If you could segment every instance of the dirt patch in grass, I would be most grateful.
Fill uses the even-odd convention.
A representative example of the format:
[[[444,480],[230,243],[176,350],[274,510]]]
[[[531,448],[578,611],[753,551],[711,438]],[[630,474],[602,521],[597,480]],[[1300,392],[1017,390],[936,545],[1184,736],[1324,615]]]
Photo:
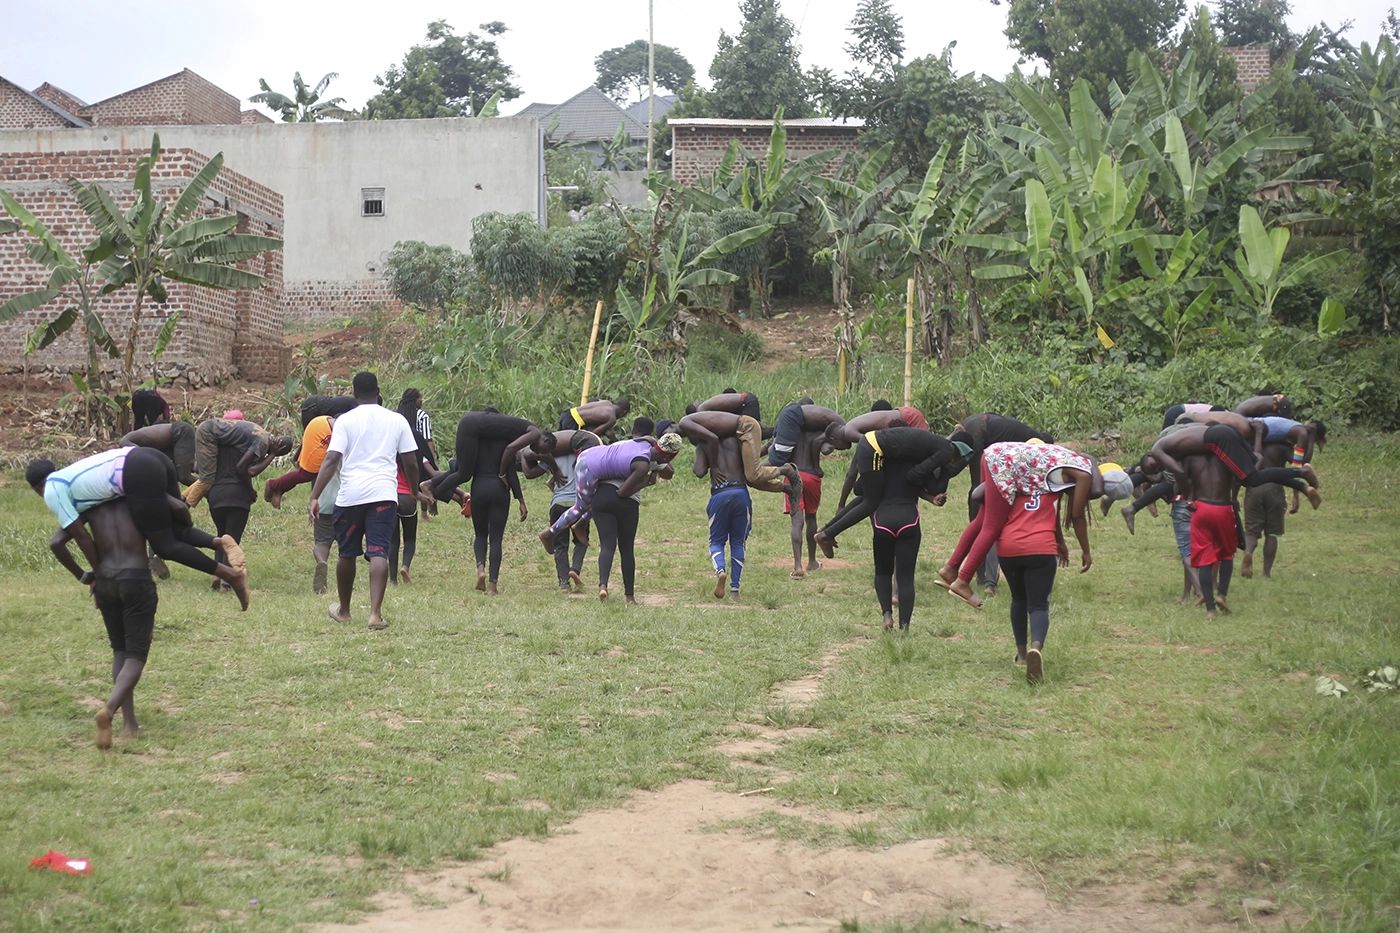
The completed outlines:
[[[620,808],[583,815],[563,833],[543,840],[515,839],[485,850],[483,861],[453,866],[435,874],[407,879],[413,891],[377,896],[380,912],[353,926],[322,926],[323,933],[353,929],[362,933],[591,930],[632,931],[769,930],[786,925],[828,930],[849,919],[866,924],[952,915],[1006,929],[1102,933],[1130,930],[1157,933],[1237,929],[1200,889],[1188,904],[1171,903],[1165,898],[1171,882],[1090,887],[1064,903],[1053,900],[1035,876],[965,852],[953,854],[941,840],[924,840],[875,849],[819,848],[734,832],[704,832],[705,827],[723,821],[755,819],[770,810],[800,816],[800,810],[763,797],[721,793],[711,783],[688,779],[657,792],[641,791]],[[1257,929],[1278,929],[1283,918],[1253,916]],[[446,905],[434,910],[415,906],[424,902]]]

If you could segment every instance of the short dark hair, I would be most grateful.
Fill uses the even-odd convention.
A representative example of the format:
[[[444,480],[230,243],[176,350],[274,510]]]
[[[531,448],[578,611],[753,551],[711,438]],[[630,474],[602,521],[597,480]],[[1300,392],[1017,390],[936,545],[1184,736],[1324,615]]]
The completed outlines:
[[[624,397],[615,400],[614,403],[615,408],[620,412],[630,411],[631,407],[630,400]]]
[[[893,410],[893,406],[891,402],[885,399],[878,399],[871,405],[871,411],[886,411]]]
[[[685,409],[685,415],[690,415],[695,413],[699,410],[697,404],[693,402],[688,404]]]
[[[639,416],[633,423],[632,433],[633,437],[642,437],[652,435],[655,430],[655,423],[651,418],[644,416]]]
[[[28,463],[25,473],[26,482],[32,487],[43,487],[49,475],[56,471],[56,465],[49,459],[37,459]]]
[[[1316,420],[1312,422],[1315,428],[1315,441],[1325,443],[1327,439],[1327,430],[1325,424],[1320,420]]]
[[[354,375],[352,382],[353,392],[357,399],[377,398],[379,394],[379,385],[376,374],[369,372],[359,372]]]
[[[814,405],[815,403],[813,399],[809,397],[803,397],[798,400],[797,404],[802,405]]]
[[[738,390],[732,387],[727,387],[722,390],[720,394],[738,394]]]
[[[547,451],[552,454],[556,447],[557,443],[557,439],[553,431],[542,431],[540,437],[534,445],[534,449]]]
[[[487,406],[482,409],[482,413],[500,413],[499,409],[492,406]]]

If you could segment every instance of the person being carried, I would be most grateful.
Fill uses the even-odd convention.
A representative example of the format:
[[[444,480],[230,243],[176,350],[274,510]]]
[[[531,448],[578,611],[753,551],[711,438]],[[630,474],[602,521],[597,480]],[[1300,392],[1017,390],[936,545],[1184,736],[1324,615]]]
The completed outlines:
[[[166,404],[164,414],[153,423],[143,427],[138,427],[121,438],[120,446],[136,446],[157,449],[167,455],[175,465],[179,483],[188,487],[197,480],[194,474],[195,456],[195,426],[185,421],[166,422],[169,410]],[[165,563],[148,543],[148,559],[151,570],[158,579],[165,580],[170,578],[170,571]]]
[[[629,494],[624,494],[623,489],[630,479],[606,478],[599,482],[591,506],[593,524],[597,528],[599,542],[598,571],[599,599],[607,599],[614,556],[619,557],[624,583],[624,595],[629,604],[635,603],[635,542],[640,519],[641,490],[661,479],[670,480],[674,474],[673,466],[668,463],[652,464],[643,483]],[[664,419],[656,424],[645,418],[634,421],[632,441],[656,446],[667,434],[675,435],[669,428],[674,423]],[[653,429],[660,437],[650,436]]]
[[[1085,513],[1089,500],[1104,494],[1104,479],[1095,460],[1060,446],[1038,443],[1003,442],[989,446],[983,455],[982,474],[984,480],[983,505],[974,520],[968,524],[947,563],[937,572],[942,581],[934,581],[948,588],[951,593],[979,610],[983,603],[972,591],[970,581],[988,551],[999,538],[1018,494],[1032,495],[1071,491],[1070,508],[1066,520],[1074,529],[1081,548],[1082,573],[1088,571],[1092,565]],[[1119,488],[1117,492],[1127,495],[1129,491]],[[1121,485],[1129,482],[1123,475]]]
[[[1235,412],[1246,417],[1256,418],[1274,415],[1284,418],[1292,419],[1293,403],[1289,396],[1282,394],[1270,394],[1254,396],[1243,401],[1236,407]]]
[[[90,528],[98,559],[92,571],[84,571],[71,555],[66,541],[51,541],[51,549],[61,564],[83,584],[88,585],[107,632],[112,652],[113,690],[105,704],[96,713],[96,747],[105,750],[112,746],[112,720],[119,709],[122,715],[124,739],[139,731],[133,695],[148,659],[158,602],[158,592],[148,564],[147,544],[125,503],[112,499],[82,512],[82,520]]]
[[[687,415],[700,411],[722,411],[750,417],[762,424],[760,400],[753,393],[728,390],[703,401],[696,402],[687,406],[685,413]]]
[[[1318,476],[1310,464],[1305,463],[1298,467],[1259,469],[1256,465],[1256,455],[1245,443],[1237,429],[1229,424],[1195,424],[1159,438],[1151,452],[1154,459],[1178,478],[1185,474],[1180,460],[1193,455],[1209,454],[1217,457],[1245,488],[1272,483],[1280,483],[1303,493],[1315,509],[1321,505],[1322,499],[1316,488]]]
[[[339,550],[337,569],[338,603],[329,604],[327,613],[336,622],[351,622],[351,603],[358,559],[362,555],[370,564],[370,630],[384,630],[389,624],[382,616],[382,605],[390,571],[388,555],[398,511],[397,471],[401,465],[414,499],[424,496],[418,489],[417,447],[407,422],[399,413],[381,407],[378,380],[374,373],[360,372],[353,377],[352,386],[358,406],[338,418],[328,450],[312,490],[308,511],[313,526],[322,512],[320,498],[334,476],[340,475],[340,488],[334,502],[334,527]]]
[[[585,430],[606,438],[611,442],[616,442],[615,430],[618,420],[626,416],[630,411],[630,401],[624,397],[614,401],[605,399],[595,400],[567,410],[561,413],[559,423],[559,430]]]
[[[967,416],[960,421],[948,436],[949,440],[967,445],[971,452],[968,458],[969,476],[969,492],[967,502],[968,521],[974,521],[981,507],[981,500],[973,500],[972,492],[984,481],[981,472],[981,456],[991,444],[1007,442],[1028,442],[1036,439],[1048,444],[1054,444],[1053,436],[1013,418],[995,413],[987,412]],[[998,552],[994,542],[985,559],[976,569],[977,584],[987,596],[995,596],[999,578]]]
[[[264,492],[264,498],[274,509],[280,509],[283,496],[295,486],[305,483],[314,483],[328,448],[336,416],[323,415],[315,417],[305,426],[296,467],[288,472],[267,482]]]
[[[871,411],[857,416],[842,425],[830,425],[826,431],[827,442],[832,450],[845,450],[859,443],[866,433],[893,427],[913,427],[928,430],[927,422],[920,410],[911,406],[905,406],[897,410],[887,401],[878,399]],[[859,472],[853,459],[846,474],[838,503],[838,511],[845,508],[859,476]]]
[[[1175,404],[1168,407],[1164,412],[1163,428],[1177,423],[1182,414],[1196,414],[1210,412],[1223,412],[1229,410],[1221,406],[1209,403],[1189,402]]]
[[[174,464],[158,450],[140,447],[123,447],[86,457],[60,470],[49,460],[30,461],[26,469],[26,481],[59,519],[60,528],[51,542],[52,547],[73,539],[92,567],[100,562],[92,538],[81,521],[80,514],[99,504],[123,497],[135,524],[159,556],[230,583],[246,612],[250,596],[243,552],[232,538],[214,537],[193,526],[190,509],[180,497]],[[221,550],[229,563],[222,566],[199,549]]]
[[[551,506],[549,520],[552,525],[577,499],[575,476],[577,456],[580,451],[601,445],[601,440],[591,432],[579,431],[543,432],[539,439],[520,453],[521,472],[527,480],[548,475],[551,489]],[[554,552],[558,584],[561,591],[567,593],[575,586],[582,588],[581,572],[589,541],[587,521],[574,524],[571,535],[557,535]],[[574,542],[572,562],[569,553],[569,544],[571,537]]]
[[[721,411],[700,411],[685,416],[675,426],[676,432],[699,448],[704,446],[712,479],[722,483],[740,478],[729,475],[720,456],[719,443],[722,437],[733,436],[739,440],[743,482],[761,491],[787,493],[790,502],[800,501],[803,493],[801,476],[796,466],[790,463],[777,467],[760,462],[762,428],[758,421],[750,417]],[[793,525],[799,528],[803,513],[800,508],[794,510]]]
[[[268,462],[291,451],[294,441],[289,437],[272,435],[264,428],[241,419],[212,418],[202,422],[196,429],[195,437],[196,451],[196,467],[200,478],[185,492],[185,499],[190,506],[197,505],[210,488],[216,473],[219,448],[225,445],[240,451],[239,469],[264,461]]]
[[[698,443],[693,470],[697,478],[710,477],[710,495],[707,507],[709,534],[709,550],[716,579],[713,594],[717,600],[723,598],[727,579],[732,598],[738,600],[746,555],[746,542],[752,528],[752,500],[743,478],[742,445],[736,435],[730,434],[718,439],[719,460],[712,463],[709,458],[710,445]],[[726,566],[725,552],[726,544],[729,549],[729,560]]]
[[[784,466],[792,460],[803,431],[824,431],[828,426],[845,424],[844,419],[835,411],[815,404],[811,398],[802,398],[795,403],[785,406],[780,412],[774,427],[774,434],[770,443],[767,464],[774,467]]]

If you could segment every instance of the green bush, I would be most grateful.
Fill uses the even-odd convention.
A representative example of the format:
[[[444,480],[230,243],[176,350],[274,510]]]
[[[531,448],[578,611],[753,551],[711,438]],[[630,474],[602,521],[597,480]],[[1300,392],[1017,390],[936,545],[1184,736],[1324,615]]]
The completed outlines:
[[[487,298],[482,289],[482,282],[475,269],[471,257],[445,245],[433,246],[420,241],[400,241],[384,263],[391,290],[400,301],[428,310],[441,310],[450,306],[479,302]]]
[[[743,365],[761,359],[763,352],[762,339],[751,333],[737,334],[721,326],[702,322],[687,329],[686,360],[689,368],[706,373],[733,374]]]

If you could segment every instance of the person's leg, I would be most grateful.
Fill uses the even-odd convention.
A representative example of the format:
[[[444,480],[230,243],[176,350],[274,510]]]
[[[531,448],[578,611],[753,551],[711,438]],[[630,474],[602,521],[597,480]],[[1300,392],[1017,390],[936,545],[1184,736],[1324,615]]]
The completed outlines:
[[[1010,593],[1010,618],[1016,650],[1016,663],[1024,663],[1029,646],[1028,605],[1025,579],[1024,558],[1018,557],[1010,557],[1001,559],[1001,569],[1005,577],[1007,587]]]
[[[117,698],[115,686],[120,677],[126,659],[124,613],[117,580],[100,576],[93,582],[92,591],[94,602],[102,617],[114,658],[112,672],[114,691],[106,706],[95,712],[96,732],[95,744],[100,749],[109,749],[112,743],[111,724],[113,715],[120,702],[112,702]]]
[[[471,518],[474,532],[473,547],[477,573],[476,590],[486,592],[487,574],[487,563],[489,551],[490,531],[491,526],[489,505],[484,502],[477,502],[474,497]]]
[[[400,515],[400,524],[402,529],[403,545],[402,557],[399,565],[405,582],[410,582],[408,573],[416,553],[416,542],[419,518],[416,507],[417,503],[412,501],[410,496],[410,504],[411,514],[405,515]],[[392,571],[394,563],[391,561],[390,566]]]
[[[223,526],[220,530],[220,535],[232,538],[235,543],[241,544],[241,540],[244,535],[250,516],[250,510],[238,508],[227,509],[228,513],[225,517]]]
[[[503,552],[503,535],[510,516],[510,498],[494,503],[489,508],[489,561],[488,591],[490,595],[496,595]]]
[[[357,562],[364,552],[364,521],[368,506],[364,505],[349,506],[335,506],[333,514],[334,531],[338,549],[338,558],[336,570],[337,593],[339,601],[338,606],[331,606],[331,615],[340,622],[351,622],[350,606],[357,569]]]
[[[784,476],[788,477],[794,487],[800,488],[800,479],[795,468],[760,463],[760,454],[762,443],[762,427],[755,419],[740,416],[735,434],[740,442],[740,450],[746,481],[750,487],[769,492],[782,492],[784,488]]]
[[[586,521],[577,523],[573,528],[570,537],[574,540],[572,561],[570,565],[571,581],[581,583],[578,579],[581,573],[588,546],[589,523]]]
[[[391,539],[388,556],[388,562],[391,570],[398,566],[398,560],[400,551],[401,539],[401,521],[396,520]],[[391,573],[389,580],[390,585],[397,585],[398,582],[396,573]]]
[[[775,422],[774,433],[769,449],[768,466],[779,467],[791,461],[797,444],[800,440],[804,417],[801,404],[794,403],[786,406],[781,410]]]
[[[370,629],[377,630],[388,627],[382,616],[382,605],[391,572],[388,557],[388,547],[394,527],[397,523],[397,501],[387,501],[369,504],[365,519],[365,552],[370,564],[370,587],[371,607],[368,625]]]
[[[983,561],[977,568],[976,573],[978,585],[982,588],[987,596],[995,596],[999,578],[999,568],[997,552],[994,544]]]
[[[901,630],[909,630],[915,602],[915,573],[921,539],[921,528],[917,526],[904,530],[894,544],[894,572],[899,600],[899,625]]]
[[[1185,605],[1194,596],[1204,599],[1199,583],[1199,578],[1191,564],[1191,512],[1186,501],[1180,500],[1172,503],[1170,514],[1174,535],[1184,574],[1182,595],[1177,602]]]
[[[1270,534],[1265,536],[1263,570],[1263,576],[1270,579],[1277,554],[1279,542],[1279,536]]]
[[[805,534],[807,547],[808,559],[806,571],[820,570],[821,564],[817,556],[817,550],[816,533],[818,529],[817,514],[808,514],[805,518]]]
[[[1215,591],[1213,581],[1215,566],[1214,564],[1196,568],[1200,588],[1203,595],[1208,619],[1213,619],[1216,611]]]
[[[599,486],[599,481],[591,472],[587,459],[580,457],[575,464],[576,501],[570,506],[544,531],[538,537],[548,552],[553,552],[555,536],[587,516],[591,509],[593,498]]]
[[[313,574],[313,594],[318,595],[325,595],[328,585],[328,562],[331,546],[335,539],[332,513],[333,507],[324,510],[314,523],[313,538],[313,557],[316,565]]]
[[[957,580],[950,585],[949,590],[976,608],[980,608],[982,602],[972,591],[970,582],[979,566],[994,546],[1010,514],[1010,505],[994,486],[989,486],[986,490],[983,507],[979,513],[978,520],[981,526],[962,563]]]
[[[624,595],[628,603],[635,602],[635,543],[639,522],[640,504],[631,498],[618,499],[617,521],[618,525],[618,547],[624,583]]]
[[[725,557],[725,547],[729,539],[729,524],[726,506],[726,490],[712,494],[707,505],[707,514],[709,534],[709,551],[716,580],[713,594],[716,599],[723,599],[727,578],[727,569]]]
[[[618,520],[611,510],[611,504],[598,501],[607,498],[607,493],[612,487],[602,486],[593,511],[593,521],[599,537],[598,574],[599,597],[602,601],[607,599],[611,571],[618,542]]]
[[[305,470],[298,465],[291,470],[278,477],[268,480],[265,486],[264,493],[265,500],[275,508],[280,508],[283,496],[295,486],[306,483],[314,483],[318,475]]]
[[[1038,555],[1027,559],[1025,574],[1025,586],[1030,627],[1030,645],[1026,653],[1027,663],[1027,682],[1038,683],[1043,677],[1043,662],[1041,653],[1048,633],[1050,600],[1056,569],[1057,558],[1053,555]]]
[[[556,535],[554,543],[554,556],[558,585],[561,590],[567,591],[571,588],[568,573],[570,568],[569,559],[569,547],[571,535]],[[549,516],[550,526],[568,509],[565,505],[556,503],[551,505]]]
[[[729,544],[731,569],[730,582],[731,597],[737,599],[739,596],[742,576],[745,568],[747,539],[752,529],[752,501],[747,489],[740,489],[735,497],[737,501],[729,516],[728,540]]]
[[[1156,502],[1167,499],[1174,494],[1175,485],[1173,481],[1164,480],[1148,488],[1143,495],[1136,499],[1131,504],[1123,506],[1120,510],[1131,534],[1135,533],[1135,514]]]
[[[827,523],[817,534],[816,541],[828,558],[833,556],[827,547],[834,547],[835,538],[843,531],[870,517],[883,499],[885,480],[883,470],[875,468],[873,448],[865,438],[856,447],[855,462],[858,469],[862,491],[861,497]]]
[[[890,533],[878,527],[874,527],[872,537],[872,554],[874,570],[873,584],[882,614],[885,631],[891,631],[894,627],[893,604],[893,578],[895,567],[895,540]]]
[[[198,477],[185,493],[184,498],[191,507],[197,504],[211,488],[216,472],[219,447],[216,424],[212,421],[206,421],[197,426],[195,433],[195,466]]]

